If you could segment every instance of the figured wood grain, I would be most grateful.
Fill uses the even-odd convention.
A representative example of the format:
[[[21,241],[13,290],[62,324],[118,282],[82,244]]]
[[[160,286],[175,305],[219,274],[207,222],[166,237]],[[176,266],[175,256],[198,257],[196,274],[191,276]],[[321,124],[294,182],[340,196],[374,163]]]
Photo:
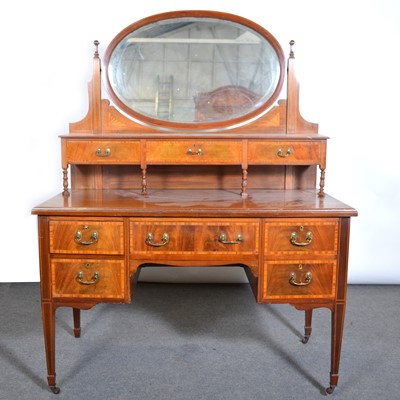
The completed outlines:
[[[102,298],[125,299],[125,282],[126,270],[124,260],[96,259],[91,259],[85,258],[83,259],[53,259],[51,262],[51,267],[52,297],[56,299],[59,298],[69,298],[78,299],[85,298],[98,299]],[[83,272],[83,281],[91,281],[95,272],[99,272],[99,278],[98,282],[90,285],[85,285],[78,282],[76,278],[79,272]]]
[[[140,142],[137,140],[124,141],[124,140],[113,141],[109,140],[88,140],[84,141],[80,140],[71,140],[63,139],[66,149],[65,153],[66,163],[71,164],[114,164],[135,163],[139,163],[140,159]],[[109,150],[111,154],[108,156],[102,156]],[[96,152],[100,149],[100,157]]]
[[[184,219],[170,219],[161,221],[158,219],[153,219],[137,220],[132,217],[130,225],[131,251],[137,257],[151,257],[151,253],[166,255],[184,255],[190,253],[190,257],[208,255],[214,257],[218,254],[237,255],[257,255],[259,251],[259,222],[246,220],[229,220],[223,221],[217,220],[203,219],[195,221]],[[165,245],[158,247],[154,247],[145,242],[148,233],[152,234],[154,238],[154,242],[162,243],[162,235],[166,232],[169,236],[169,242]],[[235,241],[239,233],[243,240],[237,244],[225,244],[220,242],[219,238],[221,234],[225,234],[228,241]]]
[[[298,254],[311,255],[336,255],[338,247],[338,220],[333,218],[331,219],[291,219],[272,221],[266,222],[265,245],[265,255],[268,257],[298,255]],[[307,243],[306,237],[309,232],[313,235],[311,243],[304,246],[298,246],[290,242],[292,233],[296,234],[298,242]]]
[[[178,164],[201,164],[205,163],[226,164],[241,164],[242,160],[242,142],[231,140],[216,140],[210,141],[204,140],[146,140],[146,162],[149,163],[167,164],[171,163]]]
[[[328,195],[322,198],[318,198],[316,189],[304,190],[258,190],[250,191],[247,199],[242,199],[238,193],[232,190],[160,190],[150,190],[148,196],[141,195],[139,191],[131,190],[71,190],[70,196],[66,197],[60,194],[35,207],[32,211],[33,214],[42,215],[83,216],[87,217],[89,208],[91,216],[123,216],[152,217],[156,214],[158,218],[164,217],[184,217],[233,218],[237,217],[270,218],[282,218],[297,217],[307,221],[313,218],[348,217],[357,215],[357,211],[353,208]]]
[[[49,221],[50,253],[65,254],[124,254],[124,231],[122,222],[99,220],[76,220],[72,221],[68,220]],[[98,234],[98,241],[89,245],[85,245],[76,241],[75,239],[77,231],[82,232],[82,241],[92,241],[91,236],[95,230]]]
[[[307,298],[315,299],[316,298],[332,298],[335,296],[336,284],[336,261],[316,260],[308,260],[299,259],[290,261],[275,261],[269,260],[264,262],[264,268],[263,291],[262,296],[263,300],[287,300],[290,298],[294,299]],[[311,283],[305,286],[295,286],[289,283],[290,277],[293,271],[296,275],[296,282],[305,282],[305,276],[308,271],[312,274]]]
[[[294,164],[298,165],[303,164],[311,165],[312,164],[321,163],[323,154],[321,150],[325,143],[314,141],[315,142],[307,141],[298,142],[288,141],[248,141],[248,163],[271,164],[283,164],[287,165]],[[278,155],[279,149],[283,156]]]

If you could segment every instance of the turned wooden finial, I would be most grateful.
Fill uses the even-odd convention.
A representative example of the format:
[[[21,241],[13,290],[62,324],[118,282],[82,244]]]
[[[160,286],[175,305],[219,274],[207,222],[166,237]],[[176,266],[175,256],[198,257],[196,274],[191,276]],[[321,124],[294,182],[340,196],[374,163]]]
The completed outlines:
[[[295,42],[296,41],[292,40],[289,42],[290,46],[290,51],[289,58],[295,58],[294,55],[293,48],[293,44],[294,46]]]
[[[98,45],[99,47],[100,42],[97,40],[94,41],[95,49],[94,58],[99,58]]]

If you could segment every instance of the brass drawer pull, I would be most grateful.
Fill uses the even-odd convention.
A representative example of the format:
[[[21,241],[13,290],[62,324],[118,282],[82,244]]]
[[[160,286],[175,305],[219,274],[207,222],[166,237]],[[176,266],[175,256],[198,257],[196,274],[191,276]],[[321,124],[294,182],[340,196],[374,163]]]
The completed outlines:
[[[202,154],[202,150],[200,147],[197,151],[193,151],[190,147],[187,151],[187,154],[190,155],[201,156]]]
[[[282,148],[279,148],[277,151],[277,156],[282,158],[286,158],[290,156],[292,153],[293,155],[293,149],[294,148],[290,147],[285,151],[287,152],[283,153]]]
[[[100,276],[99,272],[95,271],[90,281],[87,281],[83,280],[83,275],[84,275],[83,271],[79,271],[76,277],[77,282],[78,282],[83,285],[91,285],[95,284],[99,281],[100,277]]]
[[[291,272],[289,282],[291,285],[298,286],[306,286],[310,284],[312,279],[312,275],[311,272],[307,272],[305,275],[305,281],[303,282],[296,282],[296,274],[295,272]]]
[[[153,243],[154,238],[152,233],[148,233],[146,239],[146,244],[147,244],[154,247],[159,247],[164,246],[167,244],[168,244],[170,238],[168,233],[163,233],[162,238],[162,242],[160,243]]]
[[[220,243],[227,244],[240,244],[243,240],[243,238],[241,234],[237,234],[236,239],[237,240],[231,241],[227,240],[227,238],[226,234],[222,233],[221,235],[220,233],[218,240]]]
[[[83,235],[82,231],[78,230],[75,235],[75,241],[80,244],[83,245],[91,245],[95,243],[99,240],[99,236],[98,232],[94,230],[91,234],[90,237],[91,240],[87,241],[82,240],[83,236]],[[85,231],[89,229],[89,226],[87,225],[86,224],[83,228]]]
[[[104,152],[103,151],[101,148],[98,148],[96,151],[96,155],[99,157],[109,157],[111,155],[111,151],[110,148],[106,148]]]
[[[311,244],[313,239],[313,236],[311,232],[308,232],[306,235],[306,242],[298,242],[297,239],[297,233],[295,232],[294,231],[291,235],[290,239],[290,243],[296,246],[307,246]]]

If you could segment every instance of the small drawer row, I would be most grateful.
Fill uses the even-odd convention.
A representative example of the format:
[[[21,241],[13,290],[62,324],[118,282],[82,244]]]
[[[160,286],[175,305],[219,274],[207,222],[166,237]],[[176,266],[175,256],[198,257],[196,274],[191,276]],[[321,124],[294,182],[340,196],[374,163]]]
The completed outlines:
[[[232,220],[199,219],[195,220],[160,220],[156,218],[132,219],[130,223],[130,252],[136,256],[147,255],[151,253],[157,253],[180,254],[184,253],[207,254],[213,253],[230,254],[259,254],[261,220],[236,219]],[[305,221],[298,219],[278,219],[265,223],[264,242],[264,253],[266,257],[274,257],[301,254],[336,254],[338,243],[338,221],[334,219],[313,219]],[[61,254],[97,254],[124,255],[124,221],[109,221],[105,220],[91,221],[52,220],[49,225],[50,239],[50,252]]]
[[[166,140],[75,140],[63,139],[63,164],[136,164],[140,163],[151,164],[241,164],[245,162],[251,164],[292,164],[296,165],[321,163],[325,156],[325,150],[326,142],[321,140],[315,141],[284,141],[275,140],[263,141],[251,140],[244,142],[240,140]]]
[[[123,259],[96,259],[84,258],[78,259],[72,258],[53,258],[51,262],[52,294],[54,298],[77,297],[81,298],[122,299],[126,298],[126,278],[127,270]],[[264,265],[261,296],[262,300],[278,300],[282,298],[333,298],[335,294],[336,272],[336,260],[301,260],[265,261]]]

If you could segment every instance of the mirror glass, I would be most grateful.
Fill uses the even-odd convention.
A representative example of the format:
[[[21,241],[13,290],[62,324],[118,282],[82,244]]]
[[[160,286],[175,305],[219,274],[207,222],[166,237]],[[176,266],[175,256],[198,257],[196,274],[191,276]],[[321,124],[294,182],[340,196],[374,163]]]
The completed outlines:
[[[267,38],[249,27],[233,21],[218,18],[198,17],[181,17],[161,20],[143,25],[127,34],[115,44],[111,43],[106,67],[108,89],[116,103],[127,113],[135,117],[142,116],[152,120],[189,124],[231,121],[244,116],[275,100],[283,78],[282,65],[279,45],[272,45]]]

